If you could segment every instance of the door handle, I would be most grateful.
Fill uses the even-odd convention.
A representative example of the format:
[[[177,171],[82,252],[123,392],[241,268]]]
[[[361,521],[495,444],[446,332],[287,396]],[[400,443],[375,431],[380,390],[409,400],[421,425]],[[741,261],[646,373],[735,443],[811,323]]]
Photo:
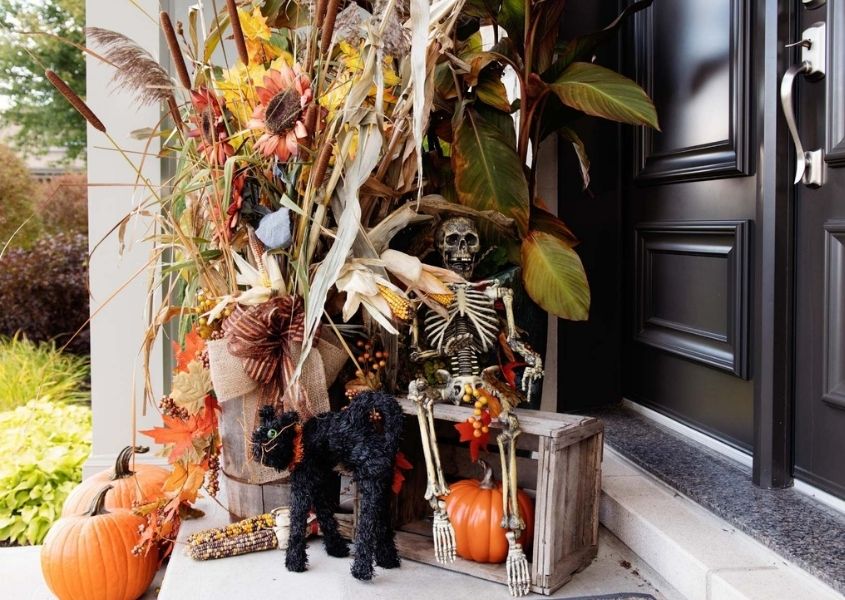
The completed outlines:
[[[793,88],[795,80],[800,73],[810,80],[819,80],[825,76],[825,24],[820,22],[813,25],[803,32],[801,41],[788,46],[801,45],[801,63],[790,66],[782,78],[780,89],[781,104],[787,124],[796,152],[796,173],[793,184],[801,182],[810,187],[818,187],[822,185],[823,163],[822,149],[805,150],[799,135],[793,103]]]

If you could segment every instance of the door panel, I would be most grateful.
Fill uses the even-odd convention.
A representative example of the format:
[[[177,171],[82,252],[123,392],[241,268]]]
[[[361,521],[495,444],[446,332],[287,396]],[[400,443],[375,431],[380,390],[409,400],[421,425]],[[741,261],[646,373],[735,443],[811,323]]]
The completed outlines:
[[[749,3],[739,0],[670,0],[655,3],[636,18],[633,73],[656,101],[662,132],[639,131],[635,136],[632,166],[625,187],[624,229],[626,238],[625,305],[630,306],[623,350],[623,395],[716,436],[737,447],[750,450],[753,438],[753,384],[749,365],[750,275],[757,184],[750,155],[756,110],[750,96]]]
[[[797,118],[801,140],[808,150],[822,148],[826,153],[822,187],[814,189],[799,183],[795,191],[795,282],[796,287],[795,340],[795,476],[840,496],[845,496],[845,339],[845,167],[845,67],[845,9],[841,2],[829,0],[826,5],[812,10],[797,8],[799,31],[817,22],[827,22],[827,71],[824,78],[818,81],[799,80],[795,85]]]

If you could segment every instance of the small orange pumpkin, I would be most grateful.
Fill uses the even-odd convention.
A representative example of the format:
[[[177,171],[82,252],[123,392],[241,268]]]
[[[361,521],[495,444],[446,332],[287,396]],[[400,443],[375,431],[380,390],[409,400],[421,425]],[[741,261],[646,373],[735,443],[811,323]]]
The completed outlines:
[[[162,487],[170,475],[169,471],[161,466],[145,464],[135,464],[135,471],[130,470],[129,464],[134,453],[140,454],[148,452],[149,448],[141,446],[127,446],[119,454],[115,462],[114,470],[104,470],[83,481],[69,494],[63,506],[62,516],[82,514],[106,484],[112,485],[114,489],[107,497],[105,507],[107,509],[121,508],[132,509],[135,502],[146,502],[158,499],[163,497]]]
[[[150,585],[158,567],[158,554],[153,552],[139,556],[132,555],[132,549],[139,539],[139,528],[145,520],[126,509],[117,508],[110,512],[105,509],[106,497],[113,486],[109,485],[98,491],[85,514],[62,517],[54,524],[48,533],[41,551],[41,567],[44,578],[51,591],[61,600],[134,600],[141,596]]]
[[[455,531],[456,551],[460,557],[482,563],[500,563],[506,560],[508,549],[506,530],[500,527],[503,515],[501,482],[494,482],[491,468],[483,461],[479,461],[485,472],[482,480],[471,479],[459,481],[450,485],[451,492],[445,499],[447,512]],[[518,541],[527,552],[533,539],[534,507],[532,499],[521,490],[517,490],[517,499],[521,516],[527,527]]]

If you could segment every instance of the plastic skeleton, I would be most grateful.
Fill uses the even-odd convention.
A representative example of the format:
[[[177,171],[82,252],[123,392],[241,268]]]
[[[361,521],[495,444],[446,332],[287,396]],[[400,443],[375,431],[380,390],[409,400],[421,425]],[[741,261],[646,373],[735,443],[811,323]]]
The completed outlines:
[[[434,428],[433,405],[440,402],[460,403],[467,389],[483,388],[500,399],[502,411],[498,417],[503,429],[497,437],[502,469],[503,526],[509,546],[506,568],[508,585],[512,596],[527,595],[531,584],[526,555],[518,541],[525,527],[517,500],[516,441],[521,432],[517,416],[511,411],[522,399],[521,394],[503,383],[498,376],[499,366],[480,367],[479,360],[494,350],[500,335],[500,320],[494,303],[501,299],[505,309],[506,341],[511,350],[520,355],[527,365],[520,383],[529,400],[533,383],[543,376],[541,356],[519,339],[513,316],[513,291],[495,280],[449,285],[455,296],[444,312],[428,311],[424,321],[424,334],[429,350],[420,349],[419,320],[413,322],[411,359],[416,362],[437,357],[447,360],[449,370],[437,370],[438,385],[429,385],[425,379],[419,378],[409,384],[409,398],[416,403],[428,480],[425,497],[433,508],[433,534],[436,560],[448,563],[455,559],[454,530],[447,515],[443,498],[450,492],[443,476]],[[446,220],[437,231],[435,242],[446,266],[466,279],[471,278],[481,248],[474,222],[464,216]]]

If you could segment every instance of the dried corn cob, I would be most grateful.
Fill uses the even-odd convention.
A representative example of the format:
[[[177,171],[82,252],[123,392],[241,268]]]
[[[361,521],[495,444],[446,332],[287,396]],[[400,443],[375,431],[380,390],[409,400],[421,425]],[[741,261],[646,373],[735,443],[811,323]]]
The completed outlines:
[[[440,304],[447,307],[451,304],[455,297],[455,294],[451,293],[445,294],[429,293],[428,297]]]
[[[195,533],[188,537],[187,542],[190,545],[196,545],[212,541],[217,541],[235,537],[243,534],[247,534],[263,530],[268,530],[276,527],[276,516],[272,513],[266,513],[260,515],[248,518],[221,528],[208,529]]]
[[[394,316],[401,320],[407,320],[411,319],[413,312],[412,306],[406,298],[383,285],[378,285],[379,293],[387,302]]]
[[[221,539],[217,539],[197,544],[188,544],[188,555],[195,560],[207,560],[235,556],[253,552],[276,549],[280,546],[276,533],[273,529],[261,529],[255,531]]]

